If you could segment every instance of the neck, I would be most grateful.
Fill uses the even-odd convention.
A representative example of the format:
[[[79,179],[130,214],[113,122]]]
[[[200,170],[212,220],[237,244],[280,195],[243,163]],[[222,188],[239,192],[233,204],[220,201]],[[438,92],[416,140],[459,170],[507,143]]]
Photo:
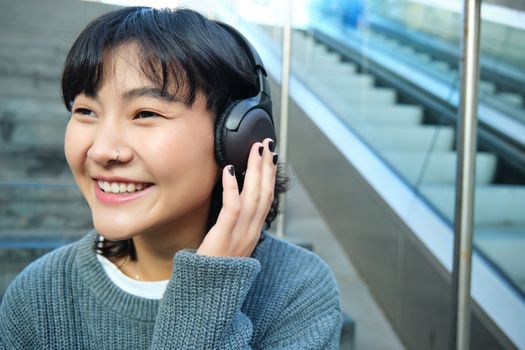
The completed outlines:
[[[170,279],[173,269],[173,257],[179,250],[186,249],[197,249],[203,241],[206,232],[206,228],[209,210],[209,201],[205,205],[195,211],[190,215],[180,218],[175,222],[171,222],[165,225],[142,233],[132,238],[135,246],[137,261],[133,262],[127,257],[125,261],[121,262],[121,269],[125,274],[136,280],[138,274],[140,281],[158,281]]]

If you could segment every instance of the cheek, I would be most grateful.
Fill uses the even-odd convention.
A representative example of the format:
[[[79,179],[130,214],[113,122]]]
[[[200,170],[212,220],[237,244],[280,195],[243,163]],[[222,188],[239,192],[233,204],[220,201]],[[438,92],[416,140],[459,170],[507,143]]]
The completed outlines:
[[[151,158],[148,162],[155,168],[155,175],[158,181],[185,183],[194,182],[203,186],[207,183],[214,184],[218,171],[218,167],[215,161],[214,150],[214,139],[212,126],[204,124],[198,127],[194,126],[174,129],[169,132],[164,132],[151,140],[148,144],[147,156],[143,151],[144,156]]]
[[[71,121],[67,124],[64,140],[64,151],[67,163],[71,169],[74,174],[78,172],[80,167],[82,163],[83,143],[82,137],[86,134],[81,133],[77,126]]]

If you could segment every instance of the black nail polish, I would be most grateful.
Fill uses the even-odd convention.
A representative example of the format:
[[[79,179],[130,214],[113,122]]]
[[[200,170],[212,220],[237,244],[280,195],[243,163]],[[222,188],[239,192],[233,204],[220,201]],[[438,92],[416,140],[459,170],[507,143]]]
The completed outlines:
[[[275,148],[275,144],[274,141],[269,141],[268,146],[270,151],[273,152]]]
[[[273,156],[273,164],[276,165],[278,160],[278,156],[279,155],[275,154]]]
[[[260,156],[262,156],[264,148],[264,146],[260,146],[258,151]]]
[[[231,176],[235,176],[234,166],[232,165],[233,166],[229,166],[228,171],[229,172]]]

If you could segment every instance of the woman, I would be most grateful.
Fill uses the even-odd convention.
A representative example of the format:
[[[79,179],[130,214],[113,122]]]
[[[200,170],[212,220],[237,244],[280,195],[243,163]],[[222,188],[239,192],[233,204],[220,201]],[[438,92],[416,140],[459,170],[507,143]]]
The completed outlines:
[[[65,155],[75,179],[91,210],[95,229],[78,242],[51,252],[26,268],[9,287],[0,308],[0,347],[22,349],[56,348],[63,349],[243,349],[247,348],[314,349],[337,348],[342,323],[338,291],[334,276],[325,263],[313,254],[264,233],[263,226],[269,227],[277,212],[278,194],[284,190],[283,178],[278,177],[274,140],[267,138],[250,146],[246,170],[218,163],[216,137],[219,117],[231,109],[232,102],[258,95],[261,88],[249,53],[227,28],[190,10],[160,10],[136,7],[114,11],[95,20],[77,38],[66,60],[62,82],[64,102],[71,113],[65,136]]]

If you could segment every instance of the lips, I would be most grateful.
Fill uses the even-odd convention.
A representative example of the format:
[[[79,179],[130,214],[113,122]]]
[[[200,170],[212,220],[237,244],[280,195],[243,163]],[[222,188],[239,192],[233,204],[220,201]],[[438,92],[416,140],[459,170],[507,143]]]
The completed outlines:
[[[97,184],[101,190],[107,193],[122,194],[126,195],[132,193],[141,191],[153,185],[153,184],[149,183],[119,182],[110,182],[106,181],[98,180]]]
[[[133,201],[146,195],[152,191],[154,187],[154,183],[140,182],[123,178],[117,178],[113,177],[109,178],[105,177],[97,177],[93,179],[94,183],[95,193],[96,198],[101,202],[105,204],[121,204]]]

